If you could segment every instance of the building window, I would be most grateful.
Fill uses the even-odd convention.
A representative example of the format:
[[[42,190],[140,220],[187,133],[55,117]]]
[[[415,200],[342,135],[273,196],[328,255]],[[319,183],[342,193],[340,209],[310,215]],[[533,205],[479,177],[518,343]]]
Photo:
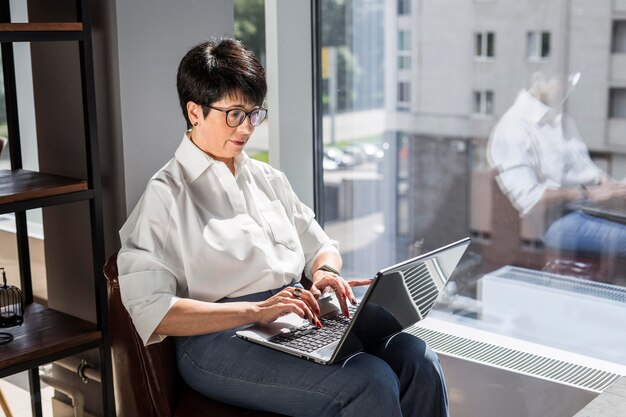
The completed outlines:
[[[409,15],[411,12],[411,0],[398,0],[397,3],[397,9],[398,15]]]
[[[473,96],[473,113],[476,115],[494,115],[494,92],[491,90],[483,90],[481,91],[474,91]]]
[[[612,41],[612,53],[626,53],[626,20],[618,20],[613,22]]]
[[[609,105],[609,118],[615,118],[626,119],[626,88],[611,88],[609,96],[610,100]]]
[[[405,54],[400,55],[399,53],[398,60],[398,70],[409,70],[411,67],[411,59],[410,55],[406,54]]]
[[[397,108],[400,110],[408,110],[410,103],[410,93],[411,86],[410,82],[406,81],[399,81],[397,84]]]
[[[550,33],[545,31],[544,32],[535,31],[527,33],[527,48],[528,58],[532,60],[540,60],[549,57],[550,53]]]
[[[475,34],[475,56],[478,58],[493,58],[495,55],[495,36],[494,32],[479,32]]]
[[[398,32],[398,51],[410,51],[411,49],[410,38],[411,31],[401,30],[399,31]]]

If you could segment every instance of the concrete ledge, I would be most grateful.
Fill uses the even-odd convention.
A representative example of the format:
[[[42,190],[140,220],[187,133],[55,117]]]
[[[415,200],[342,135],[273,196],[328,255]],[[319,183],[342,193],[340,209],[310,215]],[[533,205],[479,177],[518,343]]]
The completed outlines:
[[[623,377],[592,401],[573,417],[621,417],[626,416],[626,377]]]

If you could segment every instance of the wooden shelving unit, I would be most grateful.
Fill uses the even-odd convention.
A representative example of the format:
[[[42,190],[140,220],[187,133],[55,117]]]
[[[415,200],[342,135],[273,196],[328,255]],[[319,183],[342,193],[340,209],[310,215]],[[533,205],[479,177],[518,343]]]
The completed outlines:
[[[76,0],[77,22],[11,23],[8,0],[0,2],[0,34],[11,166],[10,170],[0,170],[0,214],[14,213],[21,282],[21,286],[27,306],[23,326],[4,329],[14,336],[14,341],[0,347],[0,378],[19,372],[28,371],[30,377],[32,416],[42,416],[38,366],[94,348],[100,348],[100,369],[102,384],[103,416],[115,416],[112,380],[110,347],[108,339],[108,318],[105,283],[101,273],[104,262],[104,240],[102,210],[102,199],[95,102],[95,90],[91,38],[90,14],[88,0]],[[71,178],[51,173],[23,170],[17,107],[18,92],[16,87],[13,42],[45,42],[49,41],[69,41],[78,43],[80,59],[80,84],[82,93],[83,113],[77,116],[83,120],[86,155],[87,178]],[[42,306],[33,302],[26,216],[26,210],[43,207],[72,203],[78,201],[88,202],[90,215],[93,268],[93,275],[84,278],[95,281],[97,324]]]
[[[7,330],[14,336],[14,340],[0,349],[2,353],[2,368],[0,372],[0,378],[30,369],[35,364],[42,365],[70,355],[79,352],[99,346],[102,336],[100,331],[95,324],[71,316],[45,307],[39,304],[33,303],[26,307],[24,325]]]

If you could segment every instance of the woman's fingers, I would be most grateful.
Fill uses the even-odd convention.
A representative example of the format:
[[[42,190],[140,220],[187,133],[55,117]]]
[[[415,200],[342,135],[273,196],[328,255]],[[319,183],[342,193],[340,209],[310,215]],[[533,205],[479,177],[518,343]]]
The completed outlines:
[[[321,328],[321,323],[316,316],[319,314],[319,306],[311,293],[305,290],[301,290],[299,298],[294,295],[294,288],[289,287],[283,290],[266,301],[267,301],[281,310],[281,314],[279,316],[293,312],[306,319],[311,323]],[[294,305],[296,309],[293,308]]]
[[[349,295],[353,298],[352,292],[349,288],[349,285],[344,285],[345,281],[339,277],[333,274],[333,276],[326,276],[316,282],[316,286],[320,291],[328,287],[332,288],[336,294],[341,308],[341,310],[345,317],[349,317],[349,312],[346,300]]]
[[[365,279],[363,280],[353,280],[347,281],[350,286],[353,287],[360,286],[371,285],[373,281],[372,279]]]

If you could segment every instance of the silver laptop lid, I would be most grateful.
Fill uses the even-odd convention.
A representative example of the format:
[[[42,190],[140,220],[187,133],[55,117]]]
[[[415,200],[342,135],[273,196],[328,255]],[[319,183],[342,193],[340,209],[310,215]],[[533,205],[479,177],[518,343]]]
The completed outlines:
[[[421,320],[427,315],[453,272],[470,242],[468,237],[433,251],[381,270],[363,298],[348,330],[340,342],[339,347],[331,361],[334,362],[357,351],[359,351],[403,330]]]

